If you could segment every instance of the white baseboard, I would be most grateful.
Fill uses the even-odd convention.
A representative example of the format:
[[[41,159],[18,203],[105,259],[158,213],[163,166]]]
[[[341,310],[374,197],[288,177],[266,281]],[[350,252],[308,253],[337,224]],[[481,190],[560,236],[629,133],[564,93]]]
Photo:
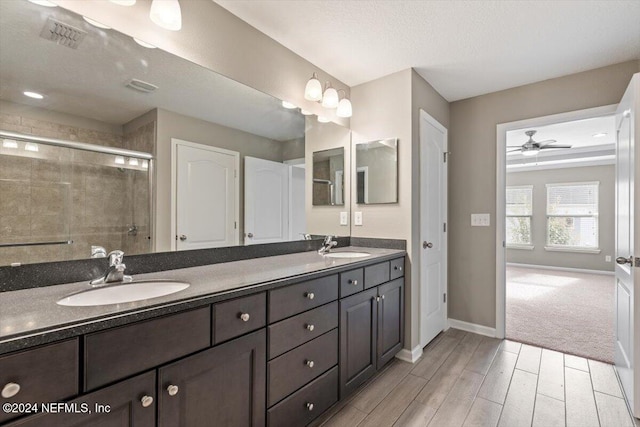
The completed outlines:
[[[455,319],[448,318],[449,327],[486,336],[491,337],[496,337],[496,329],[481,325],[471,323]]]
[[[407,362],[414,363],[420,358],[423,352],[422,346],[417,345],[413,350],[403,349],[394,357]]]
[[[527,268],[561,271],[573,272],[591,274],[608,275],[613,276],[616,274],[612,271],[596,270],[582,269],[578,268],[560,267],[556,266],[534,265],[530,264],[510,263],[506,263],[507,266]]]

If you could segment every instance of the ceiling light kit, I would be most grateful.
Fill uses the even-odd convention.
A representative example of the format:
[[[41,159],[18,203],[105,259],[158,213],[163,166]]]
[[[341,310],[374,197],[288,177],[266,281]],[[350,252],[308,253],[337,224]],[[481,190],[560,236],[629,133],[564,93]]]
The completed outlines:
[[[507,152],[520,152],[521,155],[526,156],[534,156],[538,154],[541,150],[550,149],[568,149],[572,148],[572,145],[550,145],[557,141],[552,139],[538,142],[534,141],[533,137],[537,131],[535,130],[529,130],[524,133],[529,137],[529,140],[520,146],[507,146],[507,148],[519,147],[515,149]]]
[[[352,106],[350,101],[346,96],[346,91],[340,89],[339,91],[332,87],[331,82],[326,82],[324,90],[321,83],[318,79],[317,74],[314,72],[305,87],[304,95],[304,99],[315,102],[320,102],[323,107],[329,109],[337,109],[335,114],[339,117],[347,118],[352,116]],[[344,95],[341,100],[339,95],[341,91]],[[320,115],[318,121],[324,122],[320,120]]]

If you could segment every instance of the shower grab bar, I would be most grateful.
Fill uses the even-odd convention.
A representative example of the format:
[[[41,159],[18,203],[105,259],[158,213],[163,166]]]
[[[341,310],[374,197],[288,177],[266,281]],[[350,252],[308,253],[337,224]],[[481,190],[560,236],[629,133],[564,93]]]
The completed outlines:
[[[68,240],[64,241],[42,242],[19,243],[10,243],[0,244],[0,248],[13,247],[30,246],[53,245],[66,245],[73,244],[73,240]]]
[[[153,155],[149,153],[125,149],[111,147],[101,146],[93,144],[52,138],[29,135],[2,130],[0,130],[0,138],[40,143],[62,147],[101,153],[131,157],[142,159],[151,160],[153,159]]]

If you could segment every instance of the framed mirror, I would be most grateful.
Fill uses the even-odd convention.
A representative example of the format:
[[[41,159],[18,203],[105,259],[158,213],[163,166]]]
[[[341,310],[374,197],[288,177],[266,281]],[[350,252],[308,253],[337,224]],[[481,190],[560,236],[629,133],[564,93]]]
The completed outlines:
[[[313,189],[312,198],[314,206],[344,206],[344,179],[345,151],[343,147],[339,148],[313,152]]]
[[[356,204],[385,204],[398,202],[398,138],[385,139],[356,144],[356,169],[354,173],[356,192]]]

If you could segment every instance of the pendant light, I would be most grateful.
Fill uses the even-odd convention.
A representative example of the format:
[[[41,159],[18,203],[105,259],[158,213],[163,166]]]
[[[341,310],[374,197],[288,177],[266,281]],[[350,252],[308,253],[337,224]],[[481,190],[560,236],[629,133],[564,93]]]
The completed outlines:
[[[157,25],[167,30],[176,31],[180,30],[182,26],[181,11],[178,0],[152,0],[150,12],[150,19]]]
[[[345,95],[339,102],[337,107],[336,114],[339,117],[348,118],[352,116],[352,106],[350,101],[347,97],[346,99],[346,94],[343,90],[338,91],[341,92],[345,93]]]
[[[326,108],[337,108],[339,101],[337,90],[333,88],[329,82],[326,83],[326,88],[322,97],[322,106]]]
[[[313,101],[322,101],[322,86],[320,82],[317,77],[315,71],[312,76],[307,83],[305,89],[304,96],[306,100]]]

